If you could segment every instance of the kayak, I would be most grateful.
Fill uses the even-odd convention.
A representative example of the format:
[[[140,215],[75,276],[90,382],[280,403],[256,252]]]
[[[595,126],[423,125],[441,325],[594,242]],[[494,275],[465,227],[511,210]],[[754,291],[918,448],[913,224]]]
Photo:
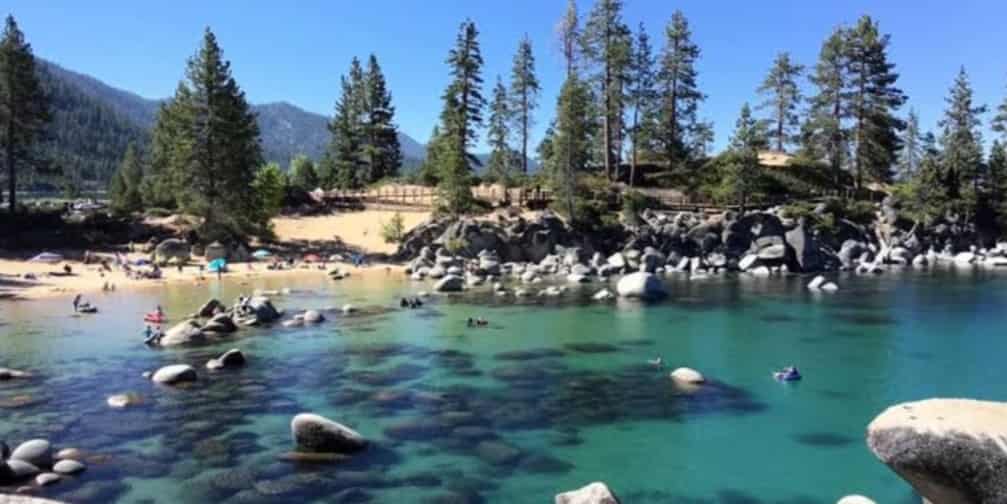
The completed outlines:
[[[153,312],[151,312],[144,315],[143,319],[147,322],[160,323],[166,321],[166,317],[162,314],[160,314]]]
[[[98,309],[96,307],[88,305],[84,305],[86,306],[81,306],[78,308],[78,312],[90,314],[97,313]]]

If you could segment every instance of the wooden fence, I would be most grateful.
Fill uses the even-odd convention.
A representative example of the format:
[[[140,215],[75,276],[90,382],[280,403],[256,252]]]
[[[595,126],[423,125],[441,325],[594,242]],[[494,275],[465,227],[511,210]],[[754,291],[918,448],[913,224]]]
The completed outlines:
[[[366,205],[388,205],[426,209],[436,207],[441,194],[434,188],[417,186],[383,186],[375,189],[359,190],[335,190],[316,193],[316,198],[321,202],[339,207],[358,207]],[[506,189],[500,186],[477,186],[472,188],[473,197],[496,206],[514,206],[534,208],[542,208],[547,206],[552,197],[551,192],[545,189],[527,188],[516,188]]]

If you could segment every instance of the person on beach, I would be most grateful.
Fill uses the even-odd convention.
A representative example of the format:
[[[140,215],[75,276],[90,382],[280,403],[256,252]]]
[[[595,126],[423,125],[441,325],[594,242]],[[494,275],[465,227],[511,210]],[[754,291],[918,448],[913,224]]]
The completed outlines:
[[[199,266],[199,275],[198,277],[201,281],[204,277],[204,272],[205,266],[201,264]]]
[[[73,308],[75,313],[79,312],[78,311],[78,308],[82,299],[82,294],[78,293],[73,300]]]

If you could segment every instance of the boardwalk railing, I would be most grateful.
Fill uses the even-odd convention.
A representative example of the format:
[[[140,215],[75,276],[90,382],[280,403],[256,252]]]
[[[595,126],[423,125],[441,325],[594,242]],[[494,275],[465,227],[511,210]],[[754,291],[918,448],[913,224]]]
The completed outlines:
[[[436,207],[440,196],[436,188],[416,186],[397,186],[391,185],[373,189],[318,191],[312,194],[316,201],[342,207],[356,207],[366,205],[390,205],[428,209]],[[551,194],[548,190],[531,188],[514,188],[508,189],[498,186],[474,186],[472,190],[474,198],[499,206],[511,205],[533,207],[544,207],[551,199]]]

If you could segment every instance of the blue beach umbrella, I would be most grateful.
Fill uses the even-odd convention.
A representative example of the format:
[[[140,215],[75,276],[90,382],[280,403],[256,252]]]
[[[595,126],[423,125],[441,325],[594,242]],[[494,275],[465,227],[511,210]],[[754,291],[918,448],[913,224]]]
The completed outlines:
[[[223,272],[227,270],[227,265],[226,261],[222,258],[218,258],[208,263],[207,270],[212,273],[219,272]]]

